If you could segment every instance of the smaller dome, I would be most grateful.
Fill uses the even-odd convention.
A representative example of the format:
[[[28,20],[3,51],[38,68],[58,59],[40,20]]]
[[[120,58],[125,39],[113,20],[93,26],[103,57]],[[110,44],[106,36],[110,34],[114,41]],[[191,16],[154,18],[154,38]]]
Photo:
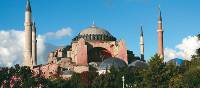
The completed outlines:
[[[184,60],[183,62],[183,59],[177,58],[175,58],[167,62],[168,64],[171,63],[172,63],[178,66],[182,64],[183,64]]]
[[[137,60],[133,62],[128,65],[130,67],[134,67],[141,68],[149,66],[148,65],[148,64],[142,61],[138,60]]]
[[[118,58],[110,57],[112,58],[108,58],[106,59],[100,64],[99,69],[100,70],[102,70],[111,69],[109,68],[113,66],[116,70],[117,69],[122,68],[127,66],[127,64],[122,60]]]

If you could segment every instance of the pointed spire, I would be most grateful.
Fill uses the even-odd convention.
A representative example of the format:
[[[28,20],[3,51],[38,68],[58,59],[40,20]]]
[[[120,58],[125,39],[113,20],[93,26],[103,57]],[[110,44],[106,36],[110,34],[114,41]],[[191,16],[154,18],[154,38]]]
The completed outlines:
[[[35,22],[33,20],[32,31],[34,31],[35,33],[36,29]]]
[[[158,30],[157,28],[158,36],[158,51],[157,52],[160,57],[163,57],[164,55],[163,41],[163,34],[162,23],[162,19],[161,12],[160,5],[158,5],[159,14],[158,21]]]
[[[143,36],[143,29],[141,24],[141,31],[140,36]]]
[[[144,58],[144,43],[143,30],[142,26],[141,24],[141,28],[140,39],[140,51],[141,57],[141,61],[145,61]]]
[[[26,8],[26,12],[27,11],[31,12],[31,9],[30,0],[27,0]]]
[[[162,17],[161,12],[160,3],[158,6],[159,16],[158,20],[161,21],[162,21]]]

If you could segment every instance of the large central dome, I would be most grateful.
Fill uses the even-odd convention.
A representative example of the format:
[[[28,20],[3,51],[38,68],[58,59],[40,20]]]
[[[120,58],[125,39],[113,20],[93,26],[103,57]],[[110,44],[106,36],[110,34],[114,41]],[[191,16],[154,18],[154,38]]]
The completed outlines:
[[[102,35],[111,35],[109,32],[102,28],[96,27],[96,25],[94,24],[90,27],[85,29],[78,34],[81,35],[88,35],[90,34],[99,35],[97,34]]]
[[[115,41],[116,39],[116,38],[112,36],[109,32],[102,28],[98,27],[93,23],[91,26],[85,29],[78,34],[78,36],[77,36],[72,40],[75,41],[76,41],[80,39],[81,38],[82,38],[87,41],[95,41],[93,40],[98,41]]]

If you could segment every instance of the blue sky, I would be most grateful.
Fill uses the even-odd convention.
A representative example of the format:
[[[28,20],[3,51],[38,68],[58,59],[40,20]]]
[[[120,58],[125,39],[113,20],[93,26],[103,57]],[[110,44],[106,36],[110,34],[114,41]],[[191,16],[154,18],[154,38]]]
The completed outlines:
[[[125,40],[128,49],[133,51],[137,55],[139,55],[139,45],[140,25],[142,24],[143,26],[145,42],[145,57],[148,58],[156,53],[157,49],[157,28],[158,8],[158,4],[160,4],[162,12],[163,19],[164,39],[164,48],[173,48],[182,41],[182,39],[190,35],[195,35],[199,33],[200,25],[200,13],[199,8],[200,10],[199,0],[31,0],[32,11],[33,13],[33,18],[37,24],[37,28],[38,34],[44,34],[48,32],[55,32],[60,29],[70,27],[72,30],[72,36],[56,40],[49,40],[46,42],[57,45],[70,44],[72,38],[78,34],[82,30],[87,27],[91,25],[93,20],[94,20],[97,26],[104,28],[117,38]],[[0,7],[0,30],[9,30],[14,29],[22,31],[24,30],[24,15],[26,0],[1,0]]]

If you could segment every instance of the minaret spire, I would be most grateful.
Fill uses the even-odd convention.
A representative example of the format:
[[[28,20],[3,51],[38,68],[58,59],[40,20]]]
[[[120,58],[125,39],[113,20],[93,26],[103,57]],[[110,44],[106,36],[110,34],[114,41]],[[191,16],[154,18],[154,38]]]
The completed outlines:
[[[160,5],[158,5],[159,16],[158,19],[160,21],[162,21],[162,17]]]
[[[26,11],[30,11],[31,13],[31,9],[30,0],[27,0],[26,9]]]
[[[144,42],[143,31],[142,24],[141,26],[140,39],[140,51],[141,57],[141,61],[145,61],[144,58]]]
[[[26,6],[25,17],[25,24],[24,22],[25,30],[25,34],[24,37],[25,35],[24,46],[24,65],[27,66],[32,66],[32,22],[31,9],[30,2],[31,1],[27,0]]]
[[[37,65],[37,42],[36,37],[37,33],[36,35],[36,29],[35,22],[33,22],[32,29],[32,63],[34,66]]]
[[[143,28],[141,24],[141,28],[139,29],[141,29],[140,36],[143,36]]]
[[[158,24],[158,30],[157,28],[158,36],[158,54],[161,58],[164,57],[164,53],[163,44],[163,35],[162,22],[162,17],[161,13],[160,4],[158,7],[159,11]]]

